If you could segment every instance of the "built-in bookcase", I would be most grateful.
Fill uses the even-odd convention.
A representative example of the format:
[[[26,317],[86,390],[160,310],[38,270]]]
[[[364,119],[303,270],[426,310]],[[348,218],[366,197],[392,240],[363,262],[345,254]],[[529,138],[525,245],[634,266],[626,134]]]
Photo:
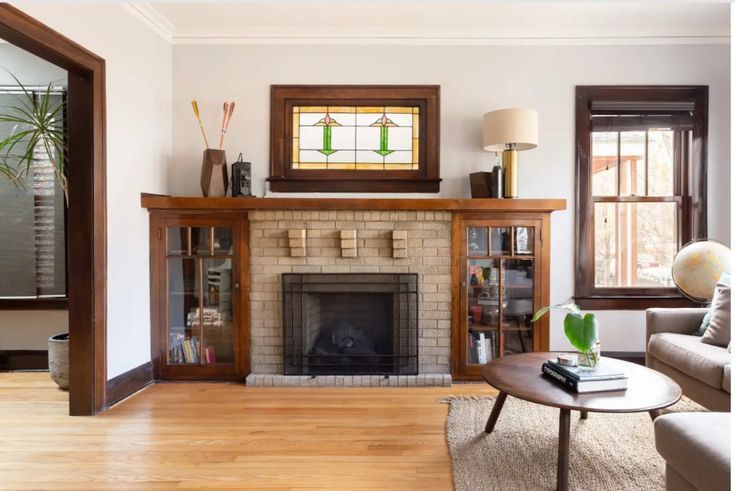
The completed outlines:
[[[478,379],[480,366],[497,357],[519,353],[548,349],[548,319],[531,324],[533,313],[543,305],[548,297],[548,253],[544,235],[544,216],[531,215],[514,217],[497,215],[491,217],[474,215],[456,216],[453,229],[454,237],[455,290],[455,313],[453,343],[453,376],[458,379]]]
[[[242,216],[176,215],[158,215],[154,213],[151,221],[152,263],[152,305],[154,328],[153,352],[158,378],[165,379],[236,379],[246,375],[247,365],[247,304],[246,283],[241,281],[247,254],[247,228]]]

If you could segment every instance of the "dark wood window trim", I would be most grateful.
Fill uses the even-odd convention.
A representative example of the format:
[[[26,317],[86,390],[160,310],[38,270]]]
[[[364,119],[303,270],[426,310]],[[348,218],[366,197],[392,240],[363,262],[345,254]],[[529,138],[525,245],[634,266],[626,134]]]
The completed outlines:
[[[428,85],[402,86],[373,85],[369,86],[351,85],[272,85],[271,90],[271,109],[270,190],[274,192],[439,192],[440,183],[439,158],[439,86]],[[410,104],[421,107],[419,133],[419,170],[359,170],[316,170],[292,169],[290,165],[292,161],[292,107],[299,104],[318,105],[391,105]]]
[[[4,298],[0,300],[0,311],[9,310],[64,310],[68,309],[69,303],[68,298]]]
[[[691,240],[706,237],[707,232],[706,209],[706,170],[707,148],[708,86],[577,86],[576,91],[576,251],[575,302],[583,308],[599,310],[614,309],[642,310],[651,307],[669,307],[692,306],[692,302],[686,298],[675,288],[595,288],[594,283],[594,203],[591,192],[591,130],[592,103],[616,102],[622,115],[625,110],[623,102],[630,103],[631,110],[653,101],[660,101],[666,105],[679,103],[693,105],[691,142],[681,142],[675,145],[675,151],[690,152],[689,167],[680,169],[680,178],[676,184],[674,201],[680,203],[679,214],[678,247],[682,246]],[[616,202],[631,201],[624,196],[611,196],[603,201]],[[638,202],[646,198],[636,198]]]

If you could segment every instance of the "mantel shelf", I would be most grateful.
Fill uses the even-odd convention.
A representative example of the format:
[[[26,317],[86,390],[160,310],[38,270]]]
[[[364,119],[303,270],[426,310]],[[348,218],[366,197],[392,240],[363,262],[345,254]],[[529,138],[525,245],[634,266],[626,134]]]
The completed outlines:
[[[471,212],[550,212],[566,209],[566,199],[462,199],[428,198],[421,199],[411,198],[246,198],[235,198],[179,197],[141,193],[141,207],[153,210],[217,210],[226,211],[249,210],[301,210],[305,209],[316,210],[425,210]]]

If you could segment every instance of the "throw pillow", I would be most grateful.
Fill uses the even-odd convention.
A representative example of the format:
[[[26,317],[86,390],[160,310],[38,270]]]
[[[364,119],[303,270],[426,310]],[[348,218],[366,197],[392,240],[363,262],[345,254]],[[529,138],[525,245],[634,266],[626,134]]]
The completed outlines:
[[[697,331],[696,335],[703,336],[709,326],[712,310],[712,305],[714,305],[714,297],[713,301],[709,309],[705,315]],[[724,271],[718,281],[718,282],[726,284],[728,287],[731,286],[731,277],[730,273]],[[715,296],[717,293],[717,288],[715,288]]]
[[[731,292],[730,286],[723,282],[718,282],[715,289],[715,293],[710,310],[709,326],[703,335],[701,341],[708,344],[724,347],[727,347],[730,342],[731,333],[730,318]]]

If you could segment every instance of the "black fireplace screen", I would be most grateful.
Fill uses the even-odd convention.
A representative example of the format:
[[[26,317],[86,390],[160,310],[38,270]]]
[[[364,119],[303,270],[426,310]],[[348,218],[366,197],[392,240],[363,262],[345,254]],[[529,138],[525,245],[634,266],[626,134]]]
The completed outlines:
[[[317,273],[287,273],[282,276],[283,289],[284,371],[285,375],[414,375],[418,373],[418,278],[416,274],[351,273],[341,274]]]

